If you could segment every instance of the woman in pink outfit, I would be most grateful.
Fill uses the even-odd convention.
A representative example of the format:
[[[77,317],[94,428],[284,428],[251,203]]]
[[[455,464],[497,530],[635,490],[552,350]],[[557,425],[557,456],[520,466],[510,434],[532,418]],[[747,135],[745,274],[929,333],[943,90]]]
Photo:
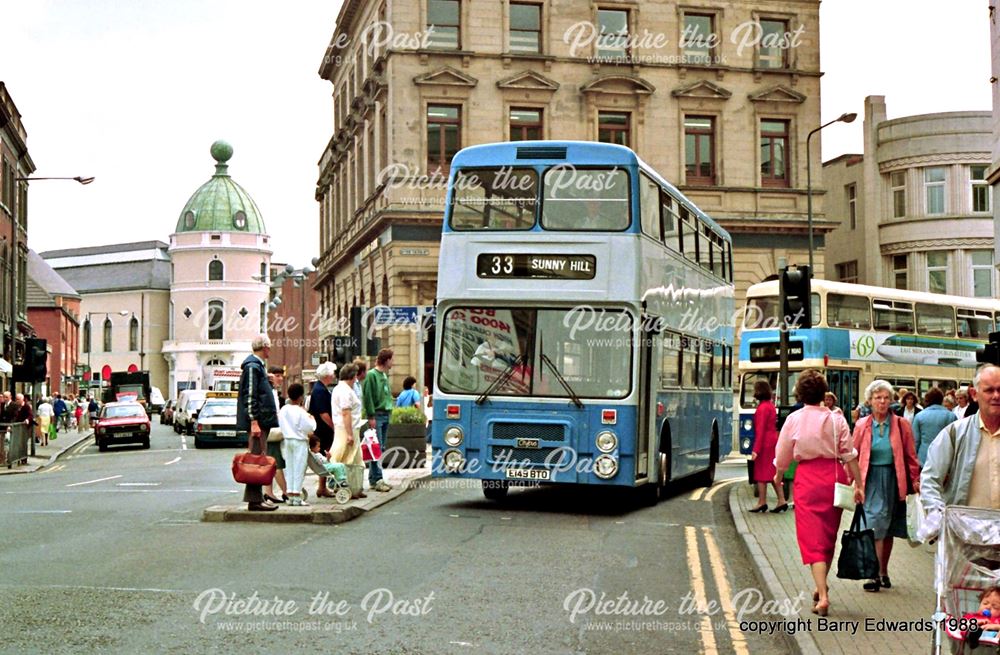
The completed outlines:
[[[792,459],[798,462],[794,482],[796,533],[803,564],[810,565],[815,584],[813,613],[826,617],[829,607],[827,577],[834,553],[842,511],[833,505],[834,483],[847,481],[839,459],[847,467],[854,482],[855,501],[861,503],[864,499],[864,490],[849,428],[843,415],[832,412],[821,404],[828,389],[824,376],[816,370],[808,370],[799,375],[795,394],[805,406],[788,417],[780,433],[776,450],[775,484],[779,484]]]
[[[772,401],[772,390],[767,380],[758,380],[754,386],[754,396],[759,402],[753,418],[755,439],[751,459],[754,463],[754,478],[758,491],[758,504],[750,513],[761,513],[767,511],[767,486],[770,482],[774,487],[777,498],[777,504],[771,513],[779,513],[789,509],[785,498],[783,484],[774,483],[775,472],[774,459],[778,436],[776,426],[776,409]]]

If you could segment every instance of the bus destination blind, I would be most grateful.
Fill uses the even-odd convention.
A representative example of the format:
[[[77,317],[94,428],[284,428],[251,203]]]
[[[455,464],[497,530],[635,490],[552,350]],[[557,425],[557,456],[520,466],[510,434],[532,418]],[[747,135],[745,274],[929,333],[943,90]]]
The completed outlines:
[[[530,254],[497,254],[483,253],[477,257],[477,275],[481,278],[502,278],[559,279],[584,280],[594,279],[596,271],[596,257],[592,255]]]
[[[775,362],[780,361],[780,342],[765,342],[763,343],[751,343],[749,348],[751,362]],[[789,361],[801,361],[804,357],[804,350],[802,341],[793,341],[789,343],[788,356]]]

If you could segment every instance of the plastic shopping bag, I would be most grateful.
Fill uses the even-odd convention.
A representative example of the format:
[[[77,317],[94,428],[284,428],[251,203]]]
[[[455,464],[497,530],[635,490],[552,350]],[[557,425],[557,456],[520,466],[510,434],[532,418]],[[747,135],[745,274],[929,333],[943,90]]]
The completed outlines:
[[[364,432],[361,444],[362,460],[366,462],[378,461],[381,457],[382,453],[380,444],[375,429],[369,429]]]
[[[908,541],[911,547],[918,547],[923,541],[920,534],[921,528],[924,522],[924,513],[920,496],[919,494],[909,494],[906,499],[906,518]]]

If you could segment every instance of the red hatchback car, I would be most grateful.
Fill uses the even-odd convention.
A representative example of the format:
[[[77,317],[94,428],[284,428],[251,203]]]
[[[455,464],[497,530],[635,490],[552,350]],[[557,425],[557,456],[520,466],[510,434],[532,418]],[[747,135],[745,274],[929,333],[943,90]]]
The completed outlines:
[[[151,426],[150,421],[143,406],[136,402],[113,402],[105,404],[102,408],[97,422],[94,427],[95,433],[95,441],[100,451],[106,451],[109,444],[130,443],[139,443],[145,448],[150,448],[149,438]]]

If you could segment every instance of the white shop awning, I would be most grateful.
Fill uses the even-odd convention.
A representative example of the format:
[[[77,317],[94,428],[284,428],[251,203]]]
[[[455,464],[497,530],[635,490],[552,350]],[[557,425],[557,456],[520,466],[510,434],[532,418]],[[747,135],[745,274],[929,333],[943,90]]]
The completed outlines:
[[[0,358],[0,374],[6,375],[10,375],[12,373],[13,369],[11,364],[1,357]]]

